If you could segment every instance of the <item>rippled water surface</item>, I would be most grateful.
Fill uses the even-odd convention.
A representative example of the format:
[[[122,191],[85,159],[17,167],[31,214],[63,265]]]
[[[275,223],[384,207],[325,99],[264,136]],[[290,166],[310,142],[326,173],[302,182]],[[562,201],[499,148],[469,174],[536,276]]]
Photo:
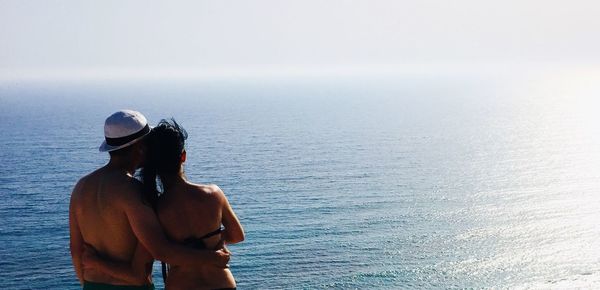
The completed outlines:
[[[2,83],[0,92],[0,289],[78,289],[70,261],[67,222],[69,194],[77,179],[107,162],[107,155],[96,151],[102,139],[103,119],[117,109],[130,108],[142,111],[154,125],[162,118],[173,116],[189,131],[187,173],[192,181],[218,184],[226,192],[247,233],[246,242],[231,247],[234,254],[231,265],[240,289],[291,288],[320,289],[498,287],[521,288],[600,288],[600,125],[597,75],[569,76],[550,78],[516,78],[400,77],[391,79],[158,82]],[[155,271],[155,282],[162,288],[160,273]]]

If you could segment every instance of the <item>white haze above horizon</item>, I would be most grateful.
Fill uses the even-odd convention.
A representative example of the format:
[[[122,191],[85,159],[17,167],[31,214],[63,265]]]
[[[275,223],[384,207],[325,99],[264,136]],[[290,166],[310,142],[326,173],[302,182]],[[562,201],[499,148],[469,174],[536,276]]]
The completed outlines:
[[[293,74],[394,71],[409,71],[413,69],[434,69],[462,66],[466,67],[492,64],[502,66],[544,65],[575,66],[595,66],[600,64],[600,4],[594,1],[481,1],[469,0],[447,1],[344,1],[340,0],[320,1],[309,0],[297,1],[260,0],[256,1],[39,1],[0,1],[0,78],[55,77],[96,77],[106,75],[126,76],[203,75],[251,74],[258,71],[268,74],[288,73]]]

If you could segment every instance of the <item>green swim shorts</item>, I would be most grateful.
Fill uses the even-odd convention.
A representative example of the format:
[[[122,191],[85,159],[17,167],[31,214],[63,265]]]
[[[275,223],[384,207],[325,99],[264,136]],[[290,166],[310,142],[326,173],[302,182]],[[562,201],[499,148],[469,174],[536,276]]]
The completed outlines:
[[[153,290],[155,289],[153,284],[147,285],[138,286],[116,285],[84,281],[83,288],[83,290]]]

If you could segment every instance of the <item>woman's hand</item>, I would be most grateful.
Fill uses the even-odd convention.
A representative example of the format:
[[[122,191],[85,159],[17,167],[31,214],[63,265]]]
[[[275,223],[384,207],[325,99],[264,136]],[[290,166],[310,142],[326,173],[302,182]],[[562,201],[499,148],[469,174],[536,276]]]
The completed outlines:
[[[216,255],[214,261],[213,259],[213,264],[218,267],[221,268],[229,268],[229,264],[228,263],[230,259],[231,254],[227,249],[223,247],[224,248],[219,249],[214,252]]]

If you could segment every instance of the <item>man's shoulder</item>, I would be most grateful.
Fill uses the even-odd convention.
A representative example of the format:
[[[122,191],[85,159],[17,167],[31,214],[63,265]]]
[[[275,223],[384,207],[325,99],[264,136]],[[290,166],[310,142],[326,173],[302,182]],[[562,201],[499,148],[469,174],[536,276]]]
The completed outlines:
[[[132,177],[125,176],[112,180],[114,188],[114,193],[115,197],[128,202],[135,201],[139,201],[142,194],[143,187],[140,181]]]
[[[91,182],[89,181],[93,179],[93,177],[96,172],[96,171],[93,172],[88,174],[80,178],[76,183],[72,192],[71,197],[73,199],[75,199],[82,195],[84,191],[84,188]]]
[[[72,209],[76,209],[81,207],[84,200],[86,200],[87,193],[89,193],[96,183],[96,177],[98,174],[99,169],[82,177],[76,182],[71,194],[70,201],[70,205]]]
[[[140,181],[126,174],[115,172],[109,172],[99,169],[83,177],[79,182],[87,183],[92,187],[102,192],[102,198],[110,200],[117,203],[136,201],[139,201],[139,198],[142,192],[142,185]]]
[[[80,186],[79,187],[83,186],[88,182],[94,178],[94,176],[98,174],[97,171],[99,170],[96,170],[82,177],[77,181],[76,186],[76,187]]]
[[[89,173],[78,180],[75,186],[75,189],[80,189],[86,185],[87,184],[93,183],[101,173],[102,169],[103,168],[99,168],[94,171]]]

